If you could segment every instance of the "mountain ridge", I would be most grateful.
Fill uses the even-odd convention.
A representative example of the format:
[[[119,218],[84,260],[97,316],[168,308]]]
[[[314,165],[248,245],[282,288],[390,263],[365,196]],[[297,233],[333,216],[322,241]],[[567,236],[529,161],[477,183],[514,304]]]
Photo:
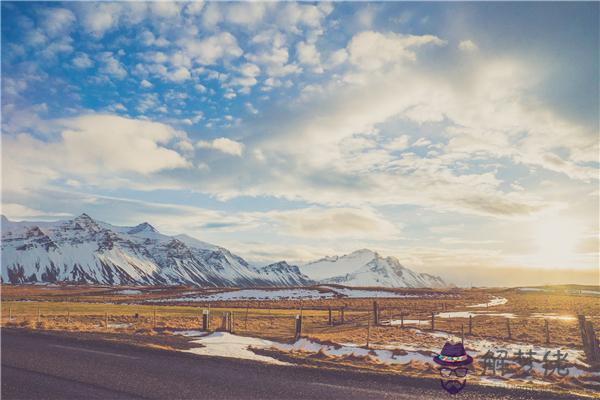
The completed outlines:
[[[383,257],[370,249],[361,249],[346,255],[327,257],[311,262],[300,267],[281,261],[260,267],[250,265],[246,260],[225,248],[205,242],[184,234],[170,236],[161,233],[147,221],[134,226],[118,226],[96,220],[84,213],[72,219],[53,222],[10,221],[2,214],[2,282],[19,283],[50,282],[66,282],[119,285],[176,285],[183,284],[212,287],[305,286],[322,283],[335,283],[350,286],[421,287],[441,287],[447,285],[438,277],[417,273],[402,266],[398,260],[392,257]],[[321,265],[317,274],[314,267]],[[333,270],[329,264],[337,264]]]

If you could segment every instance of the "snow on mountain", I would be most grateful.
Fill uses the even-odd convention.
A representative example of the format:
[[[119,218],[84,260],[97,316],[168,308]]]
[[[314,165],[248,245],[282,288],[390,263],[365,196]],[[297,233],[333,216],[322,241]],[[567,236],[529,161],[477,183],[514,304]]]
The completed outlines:
[[[281,286],[311,283],[297,268],[286,265],[274,265],[261,268],[252,267],[245,260],[226,249],[197,240],[185,235],[173,236],[163,235],[148,223],[143,223],[133,227],[121,227],[94,220],[85,213],[71,220],[52,222],[14,222],[2,217],[2,252],[1,273],[2,281],[12,283],[65,281],[107,284],[184,284],[219,287],[232,287]]]
[[[377,253],[367,249],[362,249],[340,257],[328,257],[309,263],[301,267],[300,271],[309,277],[322,283],[333,283],[347,286],[376,287],[407,287],[411,288],[422,287],[430,287],[435,288],[448,286],[441,278],[424,273],[417,273],[401,265],[395,257],[382,257]]]
[[[278,283],[279,286],[305,286],[315,283],[307,275],[302,274],[298,266],[293,266],[284,261],[279,262],[268,265],[259,269],[259,271],[271,280]]]

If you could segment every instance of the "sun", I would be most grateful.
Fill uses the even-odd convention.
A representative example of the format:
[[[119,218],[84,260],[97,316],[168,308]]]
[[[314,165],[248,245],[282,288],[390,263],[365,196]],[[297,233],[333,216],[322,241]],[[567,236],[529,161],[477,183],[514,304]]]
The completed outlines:
[[[577,254],[576,249],[582,235],[583,229],[581,225],[571,218],[554,216],[550,216],[538,221],[534,229],[534,241],[536,249],[533,260],[537,265],[548,267],[567,267],[572,266],[576,259]]]

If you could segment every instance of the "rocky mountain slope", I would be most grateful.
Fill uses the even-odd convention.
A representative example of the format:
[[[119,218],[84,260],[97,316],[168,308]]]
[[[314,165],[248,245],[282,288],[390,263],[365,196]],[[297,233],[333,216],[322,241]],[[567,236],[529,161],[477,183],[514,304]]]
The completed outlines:
[[[356,286],[405,287],[413,288],[418,287],[429,287],[436,288],[448,286],[440,277],[424,273],[418,273],[405,267],[394,257],[383,257],[371,250],[364,249],[342,256],[327,257],[307,264],[299,269],[309,277],[322,283],[333,283],[348,286]]]
[[[148,223],[143,223],[134,227],[121,227],[94,220],[85,213],[71,220],[54,222],[12,222],[2,216],[2,260],[1,271],[2,281],[14,283],[67,281],[106,284],[187,284],[218,287],[237,286],[241,287],[303,285],[314,283],[296,268],[283,263],[274,264],[261,268],[250,266],[245,260],[226,249],[200,241],[185,235],[169,236],[161,234]]]
[[[446,285],[441,278],[412,271],[402,266],[395,257],[383,257],[370,250],[360,250],[344,256],[328,257],[305,265],[300,268],[282,261],[262,267],[252,266],[243,259],[224,248],[201,241],[186,235],[169,236],[162,234],[146,222],[132,227],[122,227],[95,220],[85,213],[71,220],[52,222],[14,222],[2,217],[1,268],[2,282],[19,283],[56,282],[75,282],[101,284],[177,285],[186,284],[210,287],[309,286],[318,283],[334,283],[349,286],[416,287],[442,287]]]

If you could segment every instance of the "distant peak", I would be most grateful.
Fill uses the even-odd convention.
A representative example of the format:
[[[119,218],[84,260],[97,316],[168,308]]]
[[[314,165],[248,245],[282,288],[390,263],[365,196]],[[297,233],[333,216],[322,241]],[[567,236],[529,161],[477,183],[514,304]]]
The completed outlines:
[[[93,220],[88,214],[84,213],[82,213],[82,214],[75,218],[75,220],[86,220],[93,221]]]
[[[157,231],[153,226],[146,222],[144,222],[134,227],[127,232],[130,234],[132,234],[144,232],[157,232]]]
[[[378,253],[369,249],[364,248],[355,251],[349,254],[349,256],[356,256],[365,255],[378,256]]]

